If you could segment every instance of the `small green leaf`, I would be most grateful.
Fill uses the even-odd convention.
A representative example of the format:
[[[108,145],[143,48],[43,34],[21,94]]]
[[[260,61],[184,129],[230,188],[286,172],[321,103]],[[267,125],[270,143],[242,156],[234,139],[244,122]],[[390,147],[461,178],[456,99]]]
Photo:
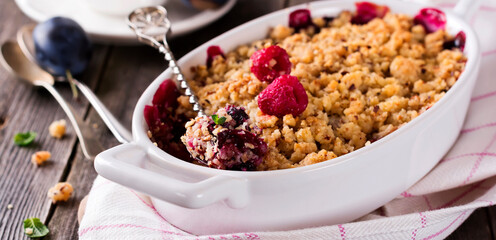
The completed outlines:
[[[212,115],[212,118],[215,124],[220,125],[222,125],[226,120],[226,118],[224,117],[220,117],[220,118],[216,115]]]
[[[26,146],[33,142],[37,135],[37,133],[36,132],[28,131],[30,132],[21,133],[17,133],[14,137],[14,143],[17,145],[22,146]]]
[[[23,221],[24,225],[23,223],[24,229],[24,231],[28,237],[33,238],[38,238],[46,236],[49,232],[49,229],[41,222],[39,218],[29,218]],[[27,234],[30,233],[32,234]]]

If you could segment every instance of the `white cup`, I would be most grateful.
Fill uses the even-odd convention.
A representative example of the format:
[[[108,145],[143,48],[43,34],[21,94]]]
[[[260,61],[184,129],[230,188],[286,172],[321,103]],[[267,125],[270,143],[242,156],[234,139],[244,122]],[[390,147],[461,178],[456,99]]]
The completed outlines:
[[[161,5],[165,4],[166,0],[86,0],[87,4],[94,10],[104,14],[119,16],[125,16],[129,14],[134,10],[141,7]]]

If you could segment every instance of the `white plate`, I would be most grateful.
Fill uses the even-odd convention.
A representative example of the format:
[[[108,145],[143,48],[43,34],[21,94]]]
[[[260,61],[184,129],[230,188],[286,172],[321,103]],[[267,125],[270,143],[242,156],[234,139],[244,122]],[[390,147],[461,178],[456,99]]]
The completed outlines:
[[[132,31],[126,24],[125,19],[126,17],[107,15],[94,11],[83,0],[15,0],[20,9],[28,16],[34,20],[39,22],[55,16],[63,16],[72,18],[80,24],[90,36],[93,40],[114,43],[137,43],[135,35]],[[171,36],[178,36],[192,31],[202,27],[218,19],[230,10],[237,0],[229,0],[225,5],[220,8],[215,10],[199,11],[186,7],[179,1],[169,1],[164,5],[168,10],[169,17],[172,23]]]

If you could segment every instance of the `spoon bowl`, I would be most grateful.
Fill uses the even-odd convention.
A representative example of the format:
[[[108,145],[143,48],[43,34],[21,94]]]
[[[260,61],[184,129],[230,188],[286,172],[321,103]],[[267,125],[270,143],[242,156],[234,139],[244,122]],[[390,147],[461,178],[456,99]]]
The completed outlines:
[[[52,75],[42,69],[37,65],[32,63],[23,53],[21,49],[17,43],[13,42],[5,42],[1,48],[1,52],[3,57],[1,58],[3,66],[20,77],[24,81],[34,85],[40,86],[42,82],[52,85],[54,84],[54,79]]]
[[[48,90],[57,101],[65,112],[69,120],[72,124],[78,138],[85,157],[89,159],[93,159],[99,153],[103,151],[103,149],[96,137],[97,135],[93,133],[93,129],[78,115],[53,86],[54,82],[54,78],[48,73],[32,62],[24,55],[19,45],[16,42],[8,41],[1,45],[0,63],[9,71],[14,75],[30,84],[43,87]]]
[[[16,35],[17,41],[22,51],[30,61],[35,62],[36,62],[36,59],[35,59],[33,54],[31,54],[35,52],[35,46],[32,33],[34,29],[36,26],[36,24],[27,24],[23,26],[18,30]]]

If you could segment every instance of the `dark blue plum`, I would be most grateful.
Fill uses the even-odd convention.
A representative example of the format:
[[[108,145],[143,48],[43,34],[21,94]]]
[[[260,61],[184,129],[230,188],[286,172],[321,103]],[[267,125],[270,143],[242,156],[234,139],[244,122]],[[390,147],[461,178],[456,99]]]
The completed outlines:
[[[71,19],[63,17],[54,17],[37,25],[33,32],[33,38],[35,45],[36,59],[41,66],[52,74],[60,76],[65,76],[68,69],[72,75],[76,75],[82,73],[85,69],[91,57],[91,44],[88,37],[83,29],[78,23]]]

